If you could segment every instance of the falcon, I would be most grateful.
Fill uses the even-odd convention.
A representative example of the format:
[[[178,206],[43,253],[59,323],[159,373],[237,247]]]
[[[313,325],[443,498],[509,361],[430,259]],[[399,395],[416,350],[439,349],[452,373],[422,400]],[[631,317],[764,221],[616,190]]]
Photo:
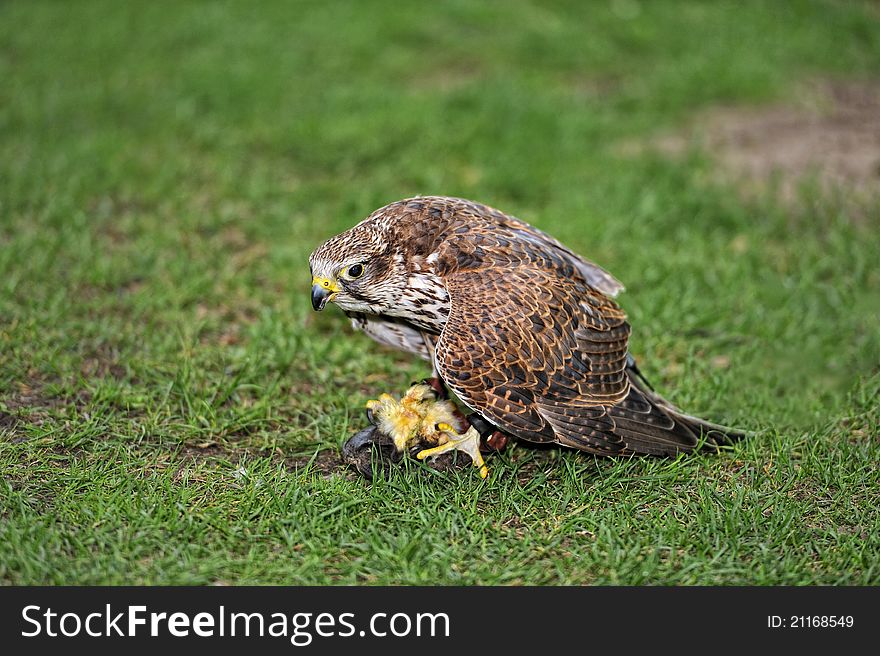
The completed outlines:
[[[643,454],[670,456],[703,448],[713,449],[743,437],[743,433],[686,414],[656,393],[641,374],[627,347],[631,328],[621,307],[613,300],[624,288],[612,275],[533,226],[481,203],[451,197],[416,197],[395,202],[377,210],[355,226],[323,243],[308,258],[312,277],[311,302],[317,312],[334,302],[352,320],[352,325],[380,343],[407,351],[432,363],[435,387],[451,390],[472,413],[461,423],[444,408],[443,420],[431,426],[436,446],[418,453],[420,459],[453,450],[466,451],[485,477],[485,467],[478,448],[480,438],[497,431],[527,442],[561,445],[604,456]],[[424,385],[399,401],[386,394],[368,404],[375,423],[391,436],[398,452],[412,445],[416,434],[424,434],[426,417],[431,418]]]

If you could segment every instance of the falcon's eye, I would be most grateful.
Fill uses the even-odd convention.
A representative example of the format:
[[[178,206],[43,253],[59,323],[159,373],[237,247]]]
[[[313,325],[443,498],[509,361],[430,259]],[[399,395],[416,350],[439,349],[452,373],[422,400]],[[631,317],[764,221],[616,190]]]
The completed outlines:
[[[364,266],[359,263],[349,266],[345,272],[346,277],[351,279],[355,279],[359,278],[363,275],[364,271]]]

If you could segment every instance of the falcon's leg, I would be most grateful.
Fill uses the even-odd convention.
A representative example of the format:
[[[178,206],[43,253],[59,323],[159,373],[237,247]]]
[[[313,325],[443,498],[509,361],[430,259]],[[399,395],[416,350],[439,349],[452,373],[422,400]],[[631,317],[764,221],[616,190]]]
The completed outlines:
[[[508,435],[500,431],[493,425],[486,420],[481,414],[474,412],[466,417],[466,421],[478,431],[482,440],[481,446],[481,450],[486,453],[494,451],[499,452],[504,450],[509,439]]]
[[[452,425],[440,423],[435,427],[447,438],[446,442],[436,447],[420,451],[415,457],[420,460],[452,451],[462,451],[470,457],[474,466],[479,468],[480,478],[486,478],[488,474],[487,468],[480,452],[480,434],[472,425],[462,434],[457,433]]]
[[[449,392],[441,378],[440,378],[435,371],[432,377],[424,379],[420,382],[412,383],[412,386],[422,384],[427,385],[433,389],[439,400],[449,400]]]
[[[449,400],[449,392],[441,378],[432,356],[432,373],[431,377],[421,382],[428,385],[437,393],[438,398],[442,400]],[[422,331],[421,335],[427,350],[431,355],[435,352],[437,337]]]

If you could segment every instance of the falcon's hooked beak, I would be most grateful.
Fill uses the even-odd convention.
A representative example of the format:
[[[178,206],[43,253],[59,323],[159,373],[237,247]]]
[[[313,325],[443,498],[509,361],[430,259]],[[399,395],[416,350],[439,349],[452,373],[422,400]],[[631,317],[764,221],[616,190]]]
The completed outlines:
[[[334,296],[339,290],[337,283],[327,278],[323,278],[315,276],[312,280],[311,300],[314,311],[321,311],[328,301],[332,301]]]

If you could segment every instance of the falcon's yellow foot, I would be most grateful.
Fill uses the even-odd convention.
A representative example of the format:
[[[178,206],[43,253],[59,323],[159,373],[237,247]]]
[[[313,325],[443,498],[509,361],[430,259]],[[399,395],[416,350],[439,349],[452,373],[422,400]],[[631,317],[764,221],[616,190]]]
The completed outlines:
[[[471,426],[465,433],[459,434],[449,423],[438,423],[435,428],[448,440],[436,447],[420,451],[415,457],[420,460],[452,451],[462,451],[470,457],[474,466],[479,468],[480,477],[484,479],[488,476],[488,471],[479,449],[480,445],[480,434]]]

